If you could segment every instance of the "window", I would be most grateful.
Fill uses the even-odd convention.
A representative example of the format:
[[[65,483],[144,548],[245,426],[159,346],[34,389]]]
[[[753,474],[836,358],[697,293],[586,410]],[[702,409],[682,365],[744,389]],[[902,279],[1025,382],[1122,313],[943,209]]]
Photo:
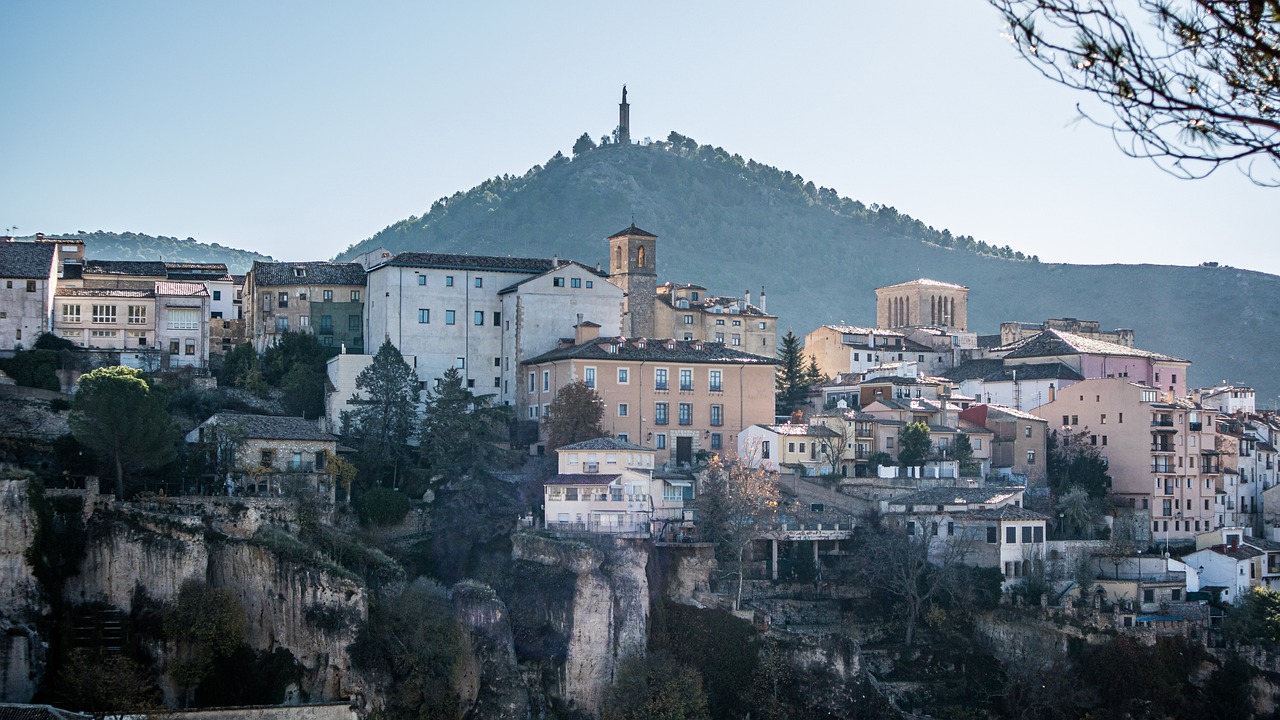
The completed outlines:
[[[1006,544],[1017,544],[1017,527],[1010,526],[1005,528],[1005,540]]]
[[[536,390],[536,374],[532,372],[528,373],[528,392],[533,394]]]
[[[1027,453],[1026,460],[1027,464],[1035,464],[1035,454],[1036,456],[1035,450],[1028,450]]]
[[[117,310],[116,306],[112,305],[92,305],[92,323],[115,323]]]
[[[62,321],[65,323],[79,323],[81,320],[81,309],[79,304],[64,304],[62,307]]]
[[[352,290],[350,294],[350,302],[359,302],[361,299],[361,291],[357,290]]]
[[[454,276],[445,276],[445,287],[454,287]]]
[[[617,413],[619,417],[627,417],[629,412],[629,405],[626,403],[619,403],[617,406]]]
[[[574,288],[581,288],[582,284],[581,278],[575,277],[571,279],[570,287]]]
[[[430,309],[418,309],[418,322],[422,324],[429,324],[430,320]]]
[[[1107,422],[1107,416],[1105,413],[1100,415],[1100,424],[1106,424]]]
[[[1030,425],[1025,426],[1024,435],[1027,439],[1032,437],[1032,426]]]
[[[473,316],[473,324],[476,326],[483,326],[484,322],[485,316],[483,311],[474,311]]]
[[[1143,590],[1143,603],[1154,603],[1154,589],[1147,588]]]
[[[446,325],[456,325],[456,315],[454,310],[446,310],[445,319]]]
[[[212,301],[221,301],[221,290],[213,290],[212,293]]]
[[[260,465],[264,467],[271,467],[274,461],[274,451],[270,449],[265,449],[260,451]]]
[[[474,288],[483,288],[483,279],[480,277],[476,277],[474,280]]]
[[[661,450],[666,449],[667,445],[667,439],[665,434],[661,433],[655,435],[655,449]]]
[[[665,368],[657,368],[655,371],[655,390],[668,390],[668,370]]]
[[[894,448],[894,443],[895,437],[886,437],[886,449],[890,449]]]
[[[723,426],[723,405],[715,404],[710,406],[710,426]]]
[[[715,342],[723,344],[725,340],[724,333],[718,331],[715,335]]]
[[[692,403],[680,403],[678,410],[679,415],[678,420],[680,425],[692,425]]]
[[[761,441],[761,459],[770,459],[770,441]]]
[[[333,330],[333,319],[331,315],[322,315],[320,318],[319,330],[321,334],[332,334]]]
[[[684,324],[690,325],[694,323],[694,316],[691,314],[686,314],[683,316]]]
[[[184,354],[190,356],[195,356],[195,342],[192,338],[185,341],[185,347]]]
[[[736,327],[741,326],[741,320],[732,320],[732,325]]]
[[[665,425],[669,423],[668,403],[660,402],[655,404],[655,424],[661,425]]]
[[[285,332],[289,330],[289,320],[288,316],[278,316],[277,319],[277,324],[276,322],[278,332]]]
[[[501,324],[501,312],[493,312],[493,326],[498,328]]]
[[[426,275],[417,275],[417,284],[420,286],[426,286]]]
[[[278,307],[283,308],[288,308],[288,292],[279,292],[277,296],[277,303]]]
[[[741,346],[741,335],[738,333],[733,333],[731,336],[731,346]]]
[[[359,315],[352,314],[348,316],[348,331],[358,332],[361,328],[361,316]]]
[[[594,389],[596,386],[596,367],[586,367],[584,370],[584,381],[587,387]]]
[[[333,302],[333,290],[324,290],[322,296],[324,302]]]
[[[714,323],[718,326],[723,326],[726,322],[722,319],[717,319]]]
[[[465,364],[466,362],[464,357],[455,357],[455,363],[454,367],[460,370],[465,368]]]
[[[629,435],[625,433],[620,433],[616,435],[618,440],[625,443],[629,441]]]
[[[986,543],[994,544],[998,542],[998,526],[988,526],[986,529]]]
[[[169,320],[168,325],[170,329],[198,329],[200,325],[199,308],[175,308],[169,310]],[[130,314],[129,324],[138,324],[145,323],[145,306],[130,306],[129,310]],[[141,318],[136,320],[134,314],[135,310],[140,311]]]
[[[565,287],[564,277],[553,277],[553,287]]]
[[[550,384],[550,371],[544,370],[542,374],[542,392],[549,392]]]
[[[617,384],[629,384],[629,368],[617,368]]]
[[[711,433],[710,438],[710,446],[712,450],[718,450],[722,449],[723,438],[721,433]]]
[[[722,392],[722,371],[718,370],[711,370],[709,373],[708,389],[713,392]]]
[[[1075,426],[1079,424],[1078,416],[1076,415],[1072,415],[1071,418],[1071,426]]]
[[[982,450],[982,438],[976,437],[972,439],[972,448],[975,450]]]
[[[685,391],[689,391],[693,389],[692,375],[693,377],[692,369],[685,368],[679,370],[680,386],[680,390]]]
[[[1044,528],[1040,526],[1033,526],[1033,543],[1044,543]]]

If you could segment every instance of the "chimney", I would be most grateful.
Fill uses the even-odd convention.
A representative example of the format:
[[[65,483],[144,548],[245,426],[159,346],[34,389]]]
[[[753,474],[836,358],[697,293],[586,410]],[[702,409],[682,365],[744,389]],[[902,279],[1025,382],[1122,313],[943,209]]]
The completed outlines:
[[[749,289],[744,291],[745,297],[745,305],[747,306],[751,305],[751,293]]]
[[[1056,399],[1056,390],[1054,384],[1050,383],[1048,387],[1049,397],[1049,402],[1054,402]]]
[[[760,295],[760,303],[759,307],[762,313],[767,313],[766,304],[766,300],[765,289],[763,285]]]
[[[558,256],[558,254],[554,255],[552,260],[553,264],[553,269],[558,268],[560,264]]]
[[[574,340],[575,344],[580,345],[599,338],[601,325],[590,321],[583,321],[583,314],[578,314],[578,322],[574,327],[575,331]]]

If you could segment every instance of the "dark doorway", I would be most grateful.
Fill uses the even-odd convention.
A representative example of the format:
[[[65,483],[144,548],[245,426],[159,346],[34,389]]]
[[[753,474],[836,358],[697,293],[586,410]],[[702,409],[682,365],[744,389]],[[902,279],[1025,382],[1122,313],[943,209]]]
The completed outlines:
[[[678,464],[685,465],[692,465],[692,437],[676,437],[676,460]]]

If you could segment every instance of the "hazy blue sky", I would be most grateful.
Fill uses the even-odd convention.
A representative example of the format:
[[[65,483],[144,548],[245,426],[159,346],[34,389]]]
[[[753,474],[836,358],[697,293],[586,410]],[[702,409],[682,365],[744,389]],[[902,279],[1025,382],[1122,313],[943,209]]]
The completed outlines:
[[[15,225],[19,234],[100,229],[188,237],[266,252],[282,260],[327,257],[400,219],[425,213],[433,200],[502,173],[519,173],[569,147],[584,130],[599,138],[615,125],[620,86],[629,85],[633,138],[664,138],[671,130],[793,172],[861,201],[888,204],[929,224],[1055,261],[1194,264],[1207,260],[1280,273],[1280,190],[1257,189],[1233,169],[1199,182],[1180,181],[1118,152],[1107,132],[1075,119],[1077,97],[1041,79],[1000,36],[998,15],[980,0],[773,2],[516,3],[476,2],[68,2],[7,0],[0,5],[6,48],[0,56],[0,231]]]

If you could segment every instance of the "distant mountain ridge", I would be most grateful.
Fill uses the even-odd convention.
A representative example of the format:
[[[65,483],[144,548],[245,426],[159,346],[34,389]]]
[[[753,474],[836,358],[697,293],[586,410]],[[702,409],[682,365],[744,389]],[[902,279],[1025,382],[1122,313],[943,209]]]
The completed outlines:
[[[224,246],[217,243],[202,243],[189,237],[185,239],[128,232],[121,233],[100,231],[90,232],[80,231],[73,233],[50,234],[49,237],[79,239],[85,242],[86,257],[104,260],[139,260],[181,262],[225,263],[232,274],[245,274],[255,261],[272,261],[271,257],[258,253]]]
[[[1226,267],[1049,264],[1015,251],[930,227],[890,207],[864,204],[782,171],[672,133],[667,141],[646,145],[607,145],[580,151],[571,160],[560,153],[520,176],[501,176],[436,201],[425,214],[397,222],[338,255],[341,261],[371,249],[574,258],[587,263],[605,259],[605,237],[632,222],[658,235],[657,265],[660,281],[698,282],[723,295],[768,288],[768,310],[800,335],[828,321],[875,324],[874,288],[923,276],[969,286],[969,329],[993,335],[1002,321],[1039,322],[1054,316],[1098,320],[1106,328],[1133,327],[1138,346],[1193,360],[1189,386],[1211,386],[1224,381],[1251,383],[1258,391],[1258,404],[1270,407],[1280,401],[1280,346],[1274,331],[1280,318],[1280,276]]]

